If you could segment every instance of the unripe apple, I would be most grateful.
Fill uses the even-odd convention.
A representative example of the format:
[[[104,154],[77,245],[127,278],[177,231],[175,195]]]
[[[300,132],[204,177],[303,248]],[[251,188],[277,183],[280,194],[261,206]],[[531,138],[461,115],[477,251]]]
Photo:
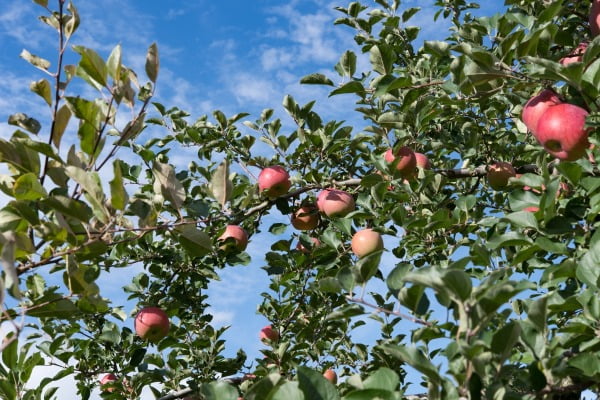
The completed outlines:
[[[299,241],[296,246],[296,249],[306,254],[307,253],[308,253],[310,249],[307,248]],[[313,244],[313,248],[321,245],[321,243],[319,239],[312,237],[310,238]]]
[[[501,190],[507,186],[510,178],[516,176],[516,172],[510,163],[504,162],[496,162],[488,167],[487,175],[487,179],[490,186],[495,190]]]
[[[332,369],[327,369],[323,374],[324,377],[333,384],[335,385],[337,382],[337,376],[336,372]]]
[[[589,15],[590,30],[593,37],[600,34],[600,0],[592,0],[592,3]]]
[[[273,329],[272,325],[267,325],[260,330],[259,336],[261,341],[277,341],[279,338],[279,334],[277,330]]]
[[[243,251],[246,249],[248,242],[248,235],[246,231],[241,227],[237,225],[227,225],[225,230],[222,235],[217,240],[225,242],[221,247],[222,250],[227,250],[232,247],[239,251]],[[227,243],[227,239],[232,238],[234,242]]]
[[[385,161],[390,164],[395,162],[397,158],[399,160],[396,165],[396,170],[400,176],[405,177],[409,177],[413,174],[416,167],[417,167],[417,163],[415,154],[412,149],[406,146],[402,146],[395,151],[389,149],[385,152],[384,157]]]
[[[582,42],[571,52],[567,56],[560,59],[559,62],[561,65],[565,66],[575,62],[582,62],[583,58],[583,54],[584,54],[588,46],[587,42]]]
[[[313,229],[317,227],[319,223],[319,218],[318,211],[315,205],[306,205],[301,207],[292,215],[291,219],[291,223],[293,227],[299,230],[309,230]]]
[[[364,257],[372,253],[383,249],[383,241],[381,235],[377,232],[371,229],[367,228],[356,232],[353,236],[351,242],[351,248],[355,255],[359,258]]]
[[[170,322],[168,316],[161,308],[155,307],[147,307],[139,311],[134,321],[134,327],[137,334],[139,336],[143,339],[155,343],[159,341],[168,334],[170,327]]]
[[[355,202],[353,196],[344,191],[333,189],[326,189],[321,191],[317,197],[317,209],[328,217],[342,217],[355,210]]]
[[[105,389],[102,387],[105,385],[114,382],[116,382],[118,379],[115,374],[111,373],[109,373],[105,375],[100,379],[100,383],[101,389],[107,392],[114,392],[115,388],[113,387],[109,387]]]
[[[537,130],[534,135],[547,152],[562,160],[573,161],[578,159],[585,155],[586,150],[589,146],[588,137],[588,131],[585,127],[585,123],[588,112],[584,109],[578,106],[566,103],[561,104],[549,107],[542,115],[538,123]]]
[[[275,198],[283,195],[288,192],[288,191],[291,186],[289,175],[283,167],[275,165],[265,168],[261,171],[258,177],[259,192],[264,192],[269,198]]]
[[[554,91],[549,89],[544,89],[538,94],[530,99],[523,108],[521,118],[528,130],[535,134],[537,130],[537,125],[542,114],[551,106],[563,103],[562,102]]]

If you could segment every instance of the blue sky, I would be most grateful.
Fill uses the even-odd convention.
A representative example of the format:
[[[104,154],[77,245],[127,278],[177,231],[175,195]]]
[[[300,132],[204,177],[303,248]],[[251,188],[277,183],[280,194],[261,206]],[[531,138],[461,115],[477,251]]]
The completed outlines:
[[[355,49],[351,29],[332,25],[339,13],[332,8],[336,5],[347,6],[347,2],[322,0],[232,0],[225,2],[200,0],[183,2],[147,0],[76,0],[75,4],[81,14],[82,25],[70,43],[91,47],[105,58],[116,44],[122,44],[124,63],[143,74],[146,49],[153,41],[158,43],[161,64],[156,99],[168,107],[177,106],[191,113],[194,118],[220,108],[227,116],[242,111],[251,113],[249,120],[257,119],[263,108],[272,108],[288,128],[290,122],[281,106],[282,98],[289,93],[301,104],[317,99],[315,109],[325,119],[346,120],[359,127],[363,122],[351,114],[355,100],[350,96],[337,96],[327,100],[328,90],[320,87],[299,85],[299,78],[313,72],[325,73],[338,83],[333,67],[345,49]],[[8,138],[14,129],[6,123],[9,114],[22,111],[39,119],[47,130],[49,112],[40,99],[28,91],[29,83],[43,76],[18,56],[24,48],[56,63],[54,33],[35,20],[44,11],[29,0],[7,1],[0,10],[0,102],[0,137]],[[277,240],[270,233],[253,237],[247,251],[253,256],[253,263],[245,267],[226,268],[222,274],[222,281],[210,286],[209,302],[215,315],[215,323],[232,325],[226,336],[231,354],[243,347],[250,359],[261,357],[258,330],[268,322],[255,311],[261,300],[260,291],[267,291],[268,277],[262,269],[265,244]],[[443,39],[447,31],[447,21],[433,22],[433,1],[405,1],[403,8],[419,6],[424,9],[410,22],[423,28],[421,39]],[[357,340],[372,341],[377,324],[373,322],[355,332]],[[58,398],[76,398],[73,382],[66,382],[61,385]],[[103,294],[119,304],[125,297],[117,287]],[[382,267],[388,273],[397,261],[388,251],[382,262]],[[185,166],[194,153],[184,153],[171,161]],[[499,7],[502,1],[489,1],[486,12]],[[367,59],[360,57],[358,71],[368,69]],[[101,287],[114,280],[109,274],[101,277]],[[272,214],[273,220],[286,221],[288,217]],[[36,375],[40,380],[46,373],[40,370]],[[373,1],[363,1],[367,5],[373,6]],[[139,272],[133,268],[131,274]]]

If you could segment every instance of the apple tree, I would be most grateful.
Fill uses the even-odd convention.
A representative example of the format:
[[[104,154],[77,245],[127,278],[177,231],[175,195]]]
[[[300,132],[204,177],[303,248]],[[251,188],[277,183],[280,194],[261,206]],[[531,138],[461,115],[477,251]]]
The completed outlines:
[[[268,107],[260,115],[232,114],[190,115],[175,104],[162,105],[154,100],[155,85],[160,85],[159,53],[156,44],[149,45],[143,74],[125,66],[120,45],[105,55],[77,44],[78,12],[74,2],[35,0],[44,14],[40,19],[57,37],[58,51],[50,40],[45,55],[25,51],[20,55],[41,73],[29,88],[49,112],[36,118],[15,109],[7,122],[15,126],[12,137],[0,139],[1,190],[5,199],[0,212],[2,322],[13,327],[1,343],[0,399],[54,399],[58,379],[72,376],[83,399],[102,383],[103,399],[135,399],[148,387],[157,398],[246,399],[403,399],[409,391],[430,399],[576,399],[584,390],[598,391],[600,379],[600,232],[600,180],[596,163],[600,73],[599,1],[506,0],[502,13],[480,17],[478,2],[435,0],[435,19],[452,27],[444,40],[422,42],[413,21],[420,11],[395,0],[364,1],[338,5],[336,25],[355,34],[330,74],[315,73],[300,78],[303,84],[329,87],[331,96],[352,96],[357,102],[346,121],[363,121],[360,129],[345,121],[325,121],[315,110],[315,101],[299,105],[291,94],[282,94],[283,110]],[[257,232],[272,232],[272,243],[264,243],[264,268],[257,271],[270,283],[257,310],[272,323],[263,333],[264,358],[249,361],[243,349],[225,352],[224,329],[213,326],[206,289],[224,267],[251,263],[244,246]],[[161,310],[169,319],[168,331],[138,334],[132,322],[141,309]],[[378,335],[365,344],[352,338],[367,317],[379,322]],[[58,365],[60,371],[33,388],[26,384],[40,365]],[[123,304],[105,298],[107,277],[123,291]],[[132,267],[142,270],[128,283],[118,278]],[[195,155],[181,164],[180,153]]]

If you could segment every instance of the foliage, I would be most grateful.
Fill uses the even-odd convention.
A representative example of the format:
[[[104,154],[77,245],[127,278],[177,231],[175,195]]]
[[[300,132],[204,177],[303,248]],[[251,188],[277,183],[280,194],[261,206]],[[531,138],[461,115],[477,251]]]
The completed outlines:
[[[523,104],[542,88],[552,86],[564,99],[589,109],[590,141],[597,145],[600,38],[589,37],[587,2],[507,0],[505,13],[487,17],[474,17],[478,4],[455,0],[436,0],[437,17],[451,20],[453,30],[445,41],[428,41],[416,49],[419,28],[409,23],[419,10],[400,7],[400,1],[377,0],[372,4],[351,3],[338,9],[340,29],[353,29],[360,54],[347,50],[334,67],[343,82],[335,86],[331,77],[316,73],[302,78],[303,83],[332,86],[330,95],[352,95],[367,126],[361,133],[343,121],[324,121],[313,109],[314,101],[301,106],[288,94],[282,104],[291,119],[282,121],[268,108],[253,122],[245,112],[229,116],[220,111],[193,119],[183,110],[153,102],[155,84],[160,80],[158,46],[149,46],[143,79],[123,64],[120,45],[105,59],[92,49],[71,44],[80,22],[75,4],[62,2],[40,19],[58,33],[59,50],[54,71],[49,61],[23,50],[22,57],[41,71],[41,78],[29,87],[49,108],[52,118],[48,126],[16,110],[8,121],[16,128],[10,139],[0,139],[0,160],[5,167],[0,189],[9,199],[0,211],[3,321],[12,321],[17,333],[4,339],[0,375],[0,398],[49,399],[55,394],[50,377],[34,390],[23,388],[36,366],[51,362],[62,367],[54,379],[73,375],[82,398],[88,398],[102,372],[111,371],[120,379],[106,398],[135,398],[148,386],[159,397],[172,390],[190,389],[203,399],[394,399],[401,399],[411,383],[405,379],[408,366],[421,373],[428,399],[577,398],[583,389],[597,390],[600,376],[599,303],[600,234],[596,231],[600,209],[600,180],[595,162],[599,150],[589,149],[589,159],[559,163],[551,159],[528,133],[519,118]],[[205,289],[225,265],[248,264],[250,255],[219,245],[217,239],[228,224],[241,224],[251,235],[262,229],[278,234],[286,220],[265,227],[265,217],[275,209],[288,215],[328,186],[344,189],[355,197],[358,209],[343,218],[322,218],[316,230],[296,236],[309,251],[297,250],[294,238],[274,241],[265,256],[270,286],[259,309],[281,334],[247,372],[242,349],[235,358],[224,357],[223,330],[212,327]],[[172,319],[171,332],[155,348],[142,341],[124,321],[146,305],[161,306]],[[390,147],[407,146],[428,156],[434,167],[409,180],[394,176],[381,155]],[[358,260],[348,246],[353,232],[368,226],[385,233],[387,249],[396,259],[393,268],[383,268],[380,252]],[[269,200],[257,191],[253,170],[280,164],[295,178],[289,194]],[[140,264],[144,270],[122,289],[137,305],[133,311],[106,299],[97,279]],[[487,164],[508,160],[522,175],[502,191],[493,191],[484,178]],[[370,344],[351,341],[351,334],[371,312],[381,324],[380,336]],[[582,62],[564,66],[556,62],[584,40],[591,40]],[[342,373],[341,383],[335,386],[320,375],[329,366]],[[178,158],[182,149],[196,154],[185,169]],[[365,55],[370,60],[370,71],[357,71],[357,60]],[[72,51],[80,57],[77,65],[64,65],[65,54]],[[369,292],[368,282],[384,282],[385,290]],[[270,146],[270,157],[261,156],[258,140]],[[244,379],[218,380],[245,372]],[[412,329],[400,332],[400,324],[407,322]],[[523,210],[531,205],[540,209],[534,213]],[[91,87],[97,97],[84,97]],[[435,310],[448,311],[441,320]],[[321,238],[316,247],[309,236]]]

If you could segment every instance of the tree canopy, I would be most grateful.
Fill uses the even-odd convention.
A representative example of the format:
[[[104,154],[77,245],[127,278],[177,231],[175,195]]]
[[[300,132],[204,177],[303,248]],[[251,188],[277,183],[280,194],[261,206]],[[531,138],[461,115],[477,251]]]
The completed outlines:
[[[51,62],[24,49],[20,56],[40,71],[40,79],[29,84],[33,96],[48,107],[51,117],[46,123],[15,109],[8,122],[15,127],[11,138],[0,138],[0,189],[7,200],[0,210],[1,322],[13,324],[13,332],[3,338],[0,371],[0,399],[53,399],[56,380],[72,375],[83,400],[102,382],[103,399],[135,399],[149,386],[157,398],[243,399],[404,399],[409,387],[430,399],[569,399],[600,388],[600,231],[600,174],[596,163],[600,73],[600,1],[505,0],[505,13],[477,17],[478,2],[436,0],[435,20],[446,19],[452,25],[446,40],[420,42],[412,19],[420,9],[406,7],[398,0],[357,1],[337,7],[339,29],[351,30],[355,37],[329,74],[316,73],[300,78],[303,84],[329,87],[331,96],[352,96],[357,102],[346,121],[364,120],[363,130],[345,121],[325,120],[314,110],[315,101],[299,105],[292,94],[282,94],[284,113],[277,115],[277,104],[254,117],[246,113],[191,115],[176,104],[160,104],[154,100],[155,86],[160,85],[159,50],[155,43],[148,46],[144,72],[125,66],[120,45],[105,56],[75,43],[80,19],[75,2],[36,0],[48,29],[56,32],[58,51]],[[245,244],[260,231],[272,233],[272,243],[264,243],[264,278],[271,283],[258,309],[272,324],[262,332],[264,359],[248,360],[242,348],[234,358],[225,355],[224,329],[213,326],[206,289],[224,267],[251,263]],[[103,295],[107,290],[97,279],[109,273],[136,307],[132,310]],[[367,344],[351,337],[368,315],[380,323],[379,335]],[[51,362],[62,369],[35,388],[25,387],[37,367]],[[121,270],[144,266],[131,282],[118,281]],[[409,368],[421,376],[420,382],[406,380]],[[174,162],[182,149],[195,158]],[[158,332],[139,331],[144,326],[161,325]],[[140,310],[160,322],[142,321]],[[67,64],[66,55],[77,55],[77,64]],[[368,59],[368,70],[359,70],[360,59]]]

